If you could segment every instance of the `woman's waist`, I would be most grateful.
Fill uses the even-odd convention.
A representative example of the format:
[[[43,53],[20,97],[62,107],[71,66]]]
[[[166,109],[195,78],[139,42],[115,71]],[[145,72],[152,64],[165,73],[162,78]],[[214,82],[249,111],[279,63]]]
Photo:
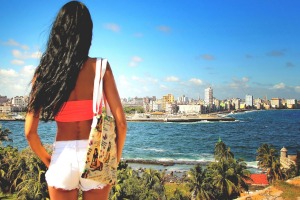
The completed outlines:
[[[80,122],[81,123],[77,122],[64,123],[58,122],[57,125],[56,141],[60,141],[77,140],[86,140],[89,138],[89,134],[91,129],[91,120],[88,121]]]

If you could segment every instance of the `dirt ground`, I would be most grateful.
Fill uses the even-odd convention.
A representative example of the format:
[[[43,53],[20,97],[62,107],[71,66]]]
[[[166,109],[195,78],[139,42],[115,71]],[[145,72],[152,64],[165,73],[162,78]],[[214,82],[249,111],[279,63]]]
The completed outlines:
[[[281,196],[282,193],[284,193],[277,188],[273,186],[270,186],[262,190],[254,192],[250,194],[246,194],[246,195],[239,198],[236,200],[276,200],[284,200]],[[300,178],[299,176],[295,178],[288,180],[287,183],[300,187]],[[296,200],[300,200],[300,196],[295,199]]]

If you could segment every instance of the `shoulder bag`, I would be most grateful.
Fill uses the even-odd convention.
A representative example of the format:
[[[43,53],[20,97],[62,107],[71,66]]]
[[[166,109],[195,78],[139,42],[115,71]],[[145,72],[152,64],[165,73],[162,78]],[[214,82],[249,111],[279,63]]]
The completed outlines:
[[[95,180],[96,181],[107,184],[114,185],[117,179],[117,155],[116,136],[115,121],[112,115],[108,104],[105,98],[103,87],[103,79],[105,71],[106,71],[107,59],[102,59],[98,58],[96,64],[96,73],[94,81],[93,100],[93,109],[94,115],[90,133],[89,138],[89,143],[87,151],[86,160],[84,170],[81,177],[87,179]]]

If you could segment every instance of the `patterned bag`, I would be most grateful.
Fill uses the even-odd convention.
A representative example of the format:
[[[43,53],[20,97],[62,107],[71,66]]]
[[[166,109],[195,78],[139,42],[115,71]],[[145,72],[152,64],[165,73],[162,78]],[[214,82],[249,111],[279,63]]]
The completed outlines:
[[[110,109],[106,101],[105,97],[103,93],[103,79],[106,69],[107,59],[97,59],[96,66],[96,74],[94,82],[93,103],[93,111],[95,115],[93,119],[92,125],[89,137],[89,144],[87,152],[85,168],[82,174],[82,178],[94,180],[103,183],[107,184],[114,185],[117,179],[117,153],[116,138],[115,121],[111,114]],[[103,109],[103,102],[105,106],[105,109]]]

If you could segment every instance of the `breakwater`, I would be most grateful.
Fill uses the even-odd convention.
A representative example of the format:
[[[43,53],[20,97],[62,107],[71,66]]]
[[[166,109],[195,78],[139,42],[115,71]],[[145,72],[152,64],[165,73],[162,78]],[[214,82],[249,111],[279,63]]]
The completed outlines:
[[[203,115],[183,116],[171,115],[154,116],[142,114],[138,115],[137,115],[126,117],[127,121],[134,122],[197,122],[206,121],[210,122],[225,121],[234,121],[237,120],[233,117],[227,117],[221,116],[214,114],[208,115]]]

